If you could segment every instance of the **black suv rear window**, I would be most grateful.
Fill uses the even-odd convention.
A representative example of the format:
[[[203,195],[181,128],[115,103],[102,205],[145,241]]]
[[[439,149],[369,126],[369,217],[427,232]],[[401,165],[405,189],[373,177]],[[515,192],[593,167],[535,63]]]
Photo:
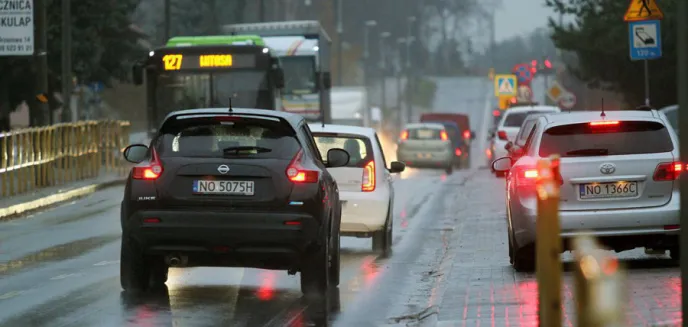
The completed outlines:
[[[407,139],[411,140],[440,140],[441,138],[440,134],[441,130],[440,129],[426,128],[412,128],[407,130],[409,134]]]
[[[591,123],[584,123],[552,127],[545,131],[542,137],[539,152],[540,157],[546,157],[553,154],[558,154],[563,157],[621,155],[657,153],[671,152],[674,148],[671,138],[665,126],[659,122],[639,121],[621,121],[617,123],[613,122],[603,125],[591,125]]]
[[[371,160],[373,160],[373,154],[371,146],[371,142],[368,138],[355,135],[332,133],[319,133],[312,133],[317,146],[322,158],[326,160],[327,152],[331,149],[337,148],[346,150],[350,156],[350,160],[346,167],[358,167],[362,168]]]
[[[282,159],[291,160],[301,147],[291,126],[286,123],[276,119],[238,118],[233,121],[224,120],[234,118],[220,116],[216,117],[187,118],[166,123],[161,130],[161,134],[155,139],[155,147],[160,157],[202,157],[217,158]]]

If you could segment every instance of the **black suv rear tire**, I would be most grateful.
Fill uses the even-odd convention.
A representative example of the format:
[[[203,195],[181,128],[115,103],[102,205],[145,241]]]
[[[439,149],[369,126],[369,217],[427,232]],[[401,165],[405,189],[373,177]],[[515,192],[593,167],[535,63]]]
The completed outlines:
[[[120,273],[120,281],[122,289],[129,292],[138,292],[145,291],[149,288],[151,279],[151,272],[150,268],[146,263],[144,255],[136,245],[136,244],[124,235],[123,234],[121,242]]]
[[[320,244],[317,248],[306,254],[302,260],[302,266],[300,274],[301,289],[304,295],[317,295],[326,294],[329,286],[329,259],[329,240]]]

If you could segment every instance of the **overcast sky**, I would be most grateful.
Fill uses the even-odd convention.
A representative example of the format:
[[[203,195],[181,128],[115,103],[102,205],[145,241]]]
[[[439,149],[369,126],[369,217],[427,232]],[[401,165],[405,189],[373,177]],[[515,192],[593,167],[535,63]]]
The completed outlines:
[[[513,36],[526,34],[539,27],[544,27],[547,25],[548,17],[553,16],[554,12],[544,6],[544,0],[502,0],[501,8],[497,9],[496,20],[496,41],[500,41]]]

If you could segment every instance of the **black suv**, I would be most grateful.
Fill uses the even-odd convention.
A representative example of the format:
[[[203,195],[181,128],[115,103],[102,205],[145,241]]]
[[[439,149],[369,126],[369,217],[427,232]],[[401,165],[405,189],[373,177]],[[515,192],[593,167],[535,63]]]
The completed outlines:
[[[250,267],[267,269],[288,270],[291,275],[300,272],[302,292],[321,292],[339,284],[340,238],[341,207],[336,182],[325,168],[345,166],[350,155],[342,149],[329,149],[326,162],[321,158],[306,122],[301,116],[280,112],[255,109],[195,109],[173,112],[166,117],[149,147],[139,144],[126,147],[124,157],[135,164],[128,178],[121,207],[122,240],[121,247],[121,286],[126,291],[143,291],[166,282],[168,267],[214,266],[219,267]]]

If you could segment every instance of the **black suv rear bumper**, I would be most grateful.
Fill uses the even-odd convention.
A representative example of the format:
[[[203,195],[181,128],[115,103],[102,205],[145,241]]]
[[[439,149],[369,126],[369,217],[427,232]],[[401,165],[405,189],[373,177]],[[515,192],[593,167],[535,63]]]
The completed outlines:
[[[124,232],[125,236],[136,243],[146,255],[181,255],[188,256],[188,266],[251,267],[273,269],[298,269],[303,254],[312,246],[322,244],[322,231],[320,221],[309,215],[300,213],[252,212],[235,212],[173,211],[140,211],[129,217]],[[160,222],[145,222],[152,218],[157,218]]]

